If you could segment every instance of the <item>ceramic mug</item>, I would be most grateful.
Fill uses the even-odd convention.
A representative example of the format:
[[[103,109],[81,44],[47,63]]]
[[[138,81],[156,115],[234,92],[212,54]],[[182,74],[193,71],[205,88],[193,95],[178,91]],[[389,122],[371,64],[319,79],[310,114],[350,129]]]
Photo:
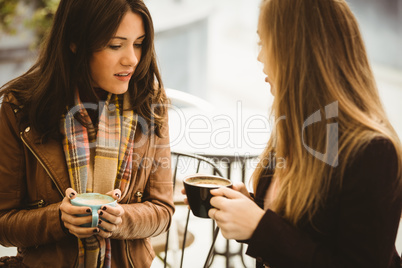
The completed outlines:
[[[188,202],[191,210],[195,216],[203,218],[209,218],[208,212],[212,207],[210,203],[212,196],[210,192],[211,189],[215,189],[221,187],[231,187],[232,185],[231,181],[225,178],[219,176],[199,174],[196,174],[185,177],[183,181],[186,192]]]
[[[104,206],[106,205],[114,207],[116,206],[117,202],[113,197],[107,195],[96,193],[85,193],[81,194],[77,194],[75,198],[70,200],[72,205],[76,206],[85,207],[90,207],[92,211],[92,219],[92,223],[90,224],[85,224],[81,226],[85,227],[95,227],[98,225],[99,219],[98,210],[99,210]],[[87,216],[91,215],[91,214],[80,214],[79,217]]]

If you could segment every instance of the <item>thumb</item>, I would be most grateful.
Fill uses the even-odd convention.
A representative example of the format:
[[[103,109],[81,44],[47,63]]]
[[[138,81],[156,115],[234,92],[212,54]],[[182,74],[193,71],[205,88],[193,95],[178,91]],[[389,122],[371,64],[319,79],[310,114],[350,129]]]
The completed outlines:
[[[112,196],[114,199],[119,201],[119,200],[121,197],[121,190],[119,189],[114,189],[114,190],[107,193],[105,194]]]
[[[65,192],[65,196],[70,199],[74,199],[77,195],[77,193],[74,189],[70,188],[67,188]]]
[[[240,182],[236,182],[238,183],[233,183],[232,189],[237,191],[241,193],[246,196],[249,196],[249,193],[244,183]]]
[[[215,195],[227,197],[229,199],[234,199],[243,197],[245,196],[241,193],[235,190],[225,187],[219,187],[221,188],[211,190],[211,194],[215,196]]]

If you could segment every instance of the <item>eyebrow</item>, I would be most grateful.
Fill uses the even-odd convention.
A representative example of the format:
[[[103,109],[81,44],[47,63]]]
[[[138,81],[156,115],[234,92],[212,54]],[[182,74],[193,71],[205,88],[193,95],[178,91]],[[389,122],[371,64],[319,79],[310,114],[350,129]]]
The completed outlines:
[[[123,37],[116,36],[111,38],[114,39],[127,40],[127,38]],[[145,34],[141,36],[136,39],[137,40],[145,38],[146,35]]]

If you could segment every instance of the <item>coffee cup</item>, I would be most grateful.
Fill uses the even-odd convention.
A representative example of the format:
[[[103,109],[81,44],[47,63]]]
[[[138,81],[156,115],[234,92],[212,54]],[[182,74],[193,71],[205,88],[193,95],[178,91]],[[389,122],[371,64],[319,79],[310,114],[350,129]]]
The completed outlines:
[[[215,189],[221,187],[231,187],[232,185],[231,181],[225,178],[219,176],[199,174],[195,174],[185,177],[183,180],[184,186],[186,193],[188,202],[191,210],[195,216],[203,218],[209,218],[208,212],[212,207],[210,203],[212,196],[210,192],[211,189]]]
[[[92,211],[92,214],[84,214],[76,215],[80,217],[93,215],[92,216],[92,223],[90,224],[85,224],[81,226],[86,227],[95,227],[98,225],[99,219],[98,210],[102,208],[102,207],[106,205],[110,206],[115,207],[117,202],[113,197],[107,195],[96,193],[81,193],[83,194],[78,194],[75,198],[70,200],[72,205],[76,206],[85,207],[90,207]]]

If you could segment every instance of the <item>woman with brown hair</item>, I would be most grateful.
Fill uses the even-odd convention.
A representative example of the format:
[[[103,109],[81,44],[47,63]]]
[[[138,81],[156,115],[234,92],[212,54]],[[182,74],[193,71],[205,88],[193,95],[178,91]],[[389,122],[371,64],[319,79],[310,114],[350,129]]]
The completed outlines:
[[[173,212],[170,154],[166,105],[167,101],[156,62],[154,47],[154,30],[149,11],[141,0],[61,0],[52,27],[35,64],[26,73],[3,86],[1,93],[3,99],[0,112],[0,230],[0,245],[18,247],[18,256],[26,266],[33,267],[150,267],[155,256],[148,238],[168,230]],[[75,215],[90,213],[90,207],[73,207],[69,200],[84,192],[94,192],[113,195],[118,201],[116,207],[104,206],[98,211],[101,219],[96,227],[81,227],[91,221],[91,216],[81,217]]]
[[[356,20],[345,0],[264,0],[261,5],[258,29],[261,48],[259,59],[264,65],[264,71],[274,96],[272,112],[278,118],[285,118],[278,121],[253,177],[255,194],[249,195],[243,183],[231,189],[224,188],[211,191],[215,197],[210,201],[214,208],[209,211],[210,218],[215,219],[225,238],[242,240],[249,245],[247,254],[257,259],[257,267],[293,268],[298,267],[351,267],[375,267],[382,268],[400,267],[400,258],[394,247],[402,208],[401,144],[383,109]],[[273,168],[269,167],[270,155],[275,155],[281,165]]]

